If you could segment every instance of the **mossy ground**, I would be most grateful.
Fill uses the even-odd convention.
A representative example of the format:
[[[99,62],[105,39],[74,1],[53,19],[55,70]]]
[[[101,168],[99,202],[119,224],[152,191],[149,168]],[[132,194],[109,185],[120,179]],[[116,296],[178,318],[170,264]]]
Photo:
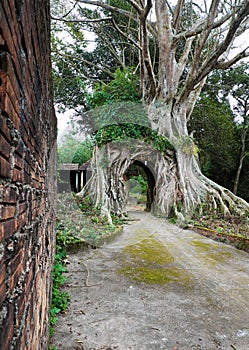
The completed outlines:
[[[248,323],[248,279],[249,267],[247,254],[224,245],[208,240],[188,230],[181,229],[164,220],[156,218],[148,213],[136,212],[131,215],[132,221],[124,227],[123,233],[113,242],[98,249],[77,252],[68,254],[68,273],[71,282],[65,287],[72,296],[68,312],[59,317],[59,322],[52,340],[58,350],[79,349],[132,349],[136,350],[169,349],[230,349],[232,344],[239,350],[247,350],[249,342]],[[231,251],[233,255],[226,263],[222,252]],[[212,260],[209,256],[210,251],[215,251]],[[218,261],[223,260],[214,265],[212,261]],[[206,245],[210,243],[211,249]],[[158,273],[161,268],[163,273]],[[153,272],[155,277],[151,278]]]
[[[152,237],[149,237],[136,244],[128,246],[123,250],[120,257],[123,266],[119,269],[119,273],[136,282],[141,283],[160,285],[177,284],[188,286],[192,284],[192,280],[191,276],[188,272],[178,265],[171,251],[159,241]]]
[[[195,247],[195,249],[197,252],[199,258],[203,259],[210,264],[214,265],[221,264],[224,262],[227,263],[227,262],[233,255],[231,251],[223,250],[223,246],[219,246],[214,244],[210,244],[210,242],[206,242],[202,240],[192,240],[191,245],[191,246]]]

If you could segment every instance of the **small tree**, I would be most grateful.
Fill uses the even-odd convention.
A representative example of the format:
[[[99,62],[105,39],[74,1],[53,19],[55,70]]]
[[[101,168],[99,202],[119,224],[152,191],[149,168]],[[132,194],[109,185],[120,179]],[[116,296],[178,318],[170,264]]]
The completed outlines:
[[[81,165],[87,161],[92,158],[93,142],[88,138],[87,137],[84,141],[80,141],[75,138],[71,133],[64,135],[63,139],[58,147],[58,159],[59,163],[77,163]]]
[[[245,157],[249,155],[247,144],[249,140],[248,136],[249,136],[249,77],[249,65],[244,63],[229,71],[226,75],[225,73],[224,81],[230,88],[230,94],[233,99],[233,108],[235,113],[235,117],[237,121],[237,126],[240,136],[240,151],[239,162],[234,183],[233,193],[237,194],[239,183],[241,173],[243,164]]]

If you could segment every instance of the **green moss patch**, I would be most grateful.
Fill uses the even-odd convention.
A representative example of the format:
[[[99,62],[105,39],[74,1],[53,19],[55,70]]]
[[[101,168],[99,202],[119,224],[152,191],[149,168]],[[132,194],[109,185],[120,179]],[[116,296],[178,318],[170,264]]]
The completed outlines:
[[[215,244],[212,244],[208,242],[204,242],[200,240],[192,240],[191,245],[195,247],[199,253],[199,257],[206,260],[209,263],[216,265],[216,264],[226,262],[233,257],[233,256],[232,252],[225,250],[223,246],[219,246]]]
[[[193,284],[192,277],[189,272],[178,266],[173,254],[165,245],[153,238],[150,237],[137,244],[126,247],[121,254],[120,258],[123,266],[119,269],[119,273],[123,275],[132,281],[140,283],[159,285],[178,284],[190,287]]]

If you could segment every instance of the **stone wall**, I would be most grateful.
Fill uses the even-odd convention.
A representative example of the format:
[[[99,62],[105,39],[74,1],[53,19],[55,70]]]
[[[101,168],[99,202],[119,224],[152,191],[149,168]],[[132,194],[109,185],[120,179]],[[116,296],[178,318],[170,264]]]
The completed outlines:
[[[0,346],[1,350],[14,349],[33,350],[47,348],[47,339],[49,328],[49,305],[51,294],[51,272],[54,247],[55,226],[54,199],[56,178],[55,165],[55,153],[56,121],[52,101],[51,78],[49,0],[0,0],[0,7]]]

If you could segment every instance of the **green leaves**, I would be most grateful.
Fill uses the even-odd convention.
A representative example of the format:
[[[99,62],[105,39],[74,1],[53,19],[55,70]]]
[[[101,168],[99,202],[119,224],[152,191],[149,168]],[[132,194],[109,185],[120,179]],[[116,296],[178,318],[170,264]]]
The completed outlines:
[[[249,65],[242,63],[232,69],[224,71],[218,71],[213,73],[208,80],[205,86],[200,99],[193,112],[189,125],[190,132],[194,131],[194,138],[200,150],[199,154],[200,158],[201,167],[204,174],[223,186],[233,190],[233,185],[236,177],[236,173],[241,159],[243,160],[243,166],[241,172],[238,194],[248,201],[248,164],[246,156],[248,150],[248,146],[249,104]],[[244,147],[245,153],[240,153]]]
[[[80,144],[76,150],[72,160],[72,163],[77,163],[81,165],[82,164],[88,161],[92,156],[93,147],[93,143],[88,137],[86,140],[81,143]]]
[[[64,260],[66,256],[66,252],[64,248],[57,243],[56,251],[53,268],[52,279],[52,301],[50,311],[50,334],[52,335],[54,331],[53,327],[57,321],[57,314],[66,310],[70,299],[69,293],[61,291],[61,286],[65,283],[66,279],[63,273],[67,271]]]
[[[119,67],[116,71],[114,75],[114,79],[108,84],[102,83],[96,84],[94,93],[91,95],[89,95],[87,101],[91,109],[115,102],[131,101],[133,102],[140,101],[141,99],[139,76],[133,73],[134,69],[131,67],[121,70]]]
[[[58,153],[59,163],[77,163],[81,165],[87,161],[92,157],[93,143],[90,138],[87,138],[82,142],[76,139],[73,135],[69,134],[65,135],[63,140],[61,144],[58,148]]]
[[[138,139],[151,144],[155,147],[155,149],[164,154],[167,155],[173,156],[174,148],[173,146],[166,137],[157,134],[157,132],[147,127],[135,124],[129,123],[125,123],[127,124],[110,125],[103,128],[99,130],[95,136],[95,142],[100,146],[109,142],[113,142],[125,139]]]
[[[202,171],[207,176],[219,184],[232,190],[234,178],[234,174],[236,170],[239,147],[239,142],[236,131],[236,125],[234,121],[234,116],[226,99],[222,99],[218,100],[218,95],[214,96],[213,92],[216,86],[212,86],[211,93],[206,90],[202,95],[192,114],[189,124],[189,131],[194,133],[194,141],[197,145],[199,149],[199,157]]]

